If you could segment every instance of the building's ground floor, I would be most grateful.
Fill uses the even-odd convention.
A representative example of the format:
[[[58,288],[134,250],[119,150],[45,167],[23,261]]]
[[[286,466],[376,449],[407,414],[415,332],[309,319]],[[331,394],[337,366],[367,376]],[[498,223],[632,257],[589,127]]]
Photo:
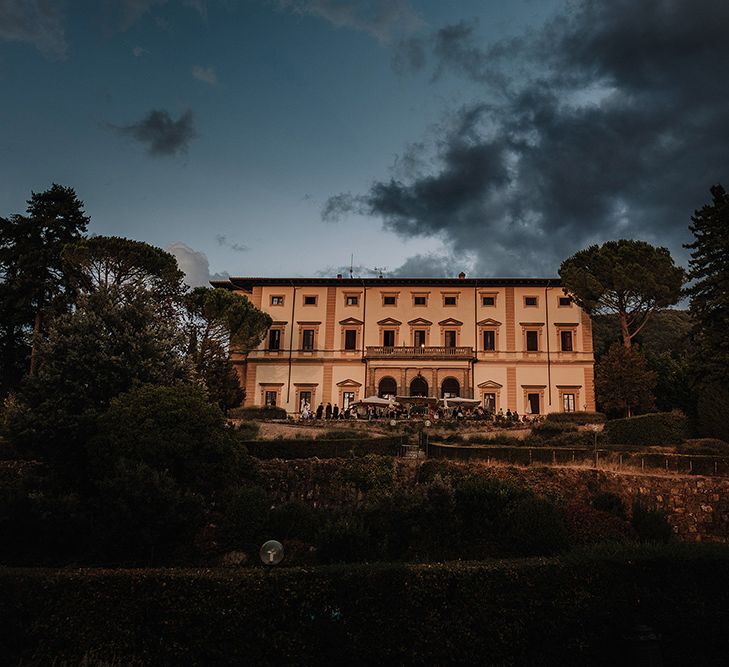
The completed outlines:
[[[306,400],[315,408],[319,403],[337,405],[343,410],[352,402],[371,396],[429,396],[441,398],[458,397],[478,399],[484,408],[496,412],[509,409],[520,414],[543,414],[551,412],[595,410],[593,363],[570,363],[516,362],[511,364],[452,360],[413,363],[409,361],[348,359],[343,360],[295,359],[288,363],[278,360],[250,359],[237,367],[246,392],[245,405],[276,405],[284,408],[290,413],[298,413]]]

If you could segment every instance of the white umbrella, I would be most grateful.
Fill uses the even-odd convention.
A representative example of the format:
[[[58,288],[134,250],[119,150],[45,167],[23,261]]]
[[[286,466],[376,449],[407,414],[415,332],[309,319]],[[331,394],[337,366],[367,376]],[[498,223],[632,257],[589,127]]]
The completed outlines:
[[[371,396],[360,400],[352,405],[369,405],[377,407],[389,407],[395,405],[395,400],[392,398],[387,399],[376,396]]]

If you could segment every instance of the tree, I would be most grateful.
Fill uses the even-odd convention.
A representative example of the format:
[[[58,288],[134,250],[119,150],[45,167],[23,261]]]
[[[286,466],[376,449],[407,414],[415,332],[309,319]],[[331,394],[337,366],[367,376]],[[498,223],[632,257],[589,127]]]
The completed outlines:
[[[596,367],[596,387],[599,403],[604,411],[618,413],[624,416],[631,416],[636,412],[643,412],[653,409],[655,402],[653,392],[656,382],[656,373],[650,370],[643,355],[636,348],[614,343]]]
[[[140,293],[150,294],[158,302],[169,303],[180,299],[185,288],[183,283],[184,273],[180,271],[174,256],[163,250],[147,243],[119,237],[95,236],[66,245],[62,253],[63,264],[71,282],[80,293],[85,294],[102,291],[115,294],[118,299],[126,300],[135,298]]]
[[[272,322],[271,317],[254,306],[247,298],[224,289],[199,287],[186,296],[185,302],[189,340],[188,353],[198,373],[205,383],[211,398],[224,410],[239,405],[244,396],[230,355],[235,353],[244,354],[258,346]]]
[[[41,339],[45,315],[49,312],[64,310],[71,298],[71,290],[63,271],[61,253],[66,244],[80,239],[86,230],[90,218],[84,214],[83,205],[72,188],[53,184],[51,188],[41,193],[33,193],[28,203],[27,215],[14,215],[9,218],[0,218],[0,281],[4,287],[0,295],[7,309],[10,302],[15,316],[12,321],[4,326],[4,347],[12,349],[24,335],[23,328],[32,328],[29,374],[34,376],[38,367],[38,349]],[[12,356],[17,364],[17,352]]]
[[[727,387],[729,379],[729,196],[722,186],[717,184],[711,188],[712,203],[704,206],[692,216],[692,223],[689,228],[696,239],[685,247],[692,251],[689,263],[689,278],[693,281],[687,291],[691,298],[690,311],[695,320],[694,335],[694,353],[691,359],[693,384],[697,397],[697,414],[699,428],[704,435],[729,439],[729,427],[726,420],[726,409],[729,404],[729,391]]]
[[[95,432],[97,416],[106,410],[112,398],[140,384],[170,384],[191,377],[184,356],[184,337],[176,322],[159,315],[154,300],[140,297],[128,302],[120,302],[107,292],[98,292],[82,296],[72,312],[54,318],[49,327],[47,338],[39,349],[39,367],[37,375],[26,380],[19,392],[19,407],[8,418],[10,435],[17,445],[31,454],[54,462],[73,476],[83,476],[85,442]]]
[[[630,348],[632,339],[641,331],[655,311],[676,303],[680,297],[685,274],[682,268],[676,266],[668,250],[661,247],[657,248],[643,241],[631,240],[608,241],[600,246],[594,245],[577,253],[563,262],[559,270],[565,293],[571,295],[575,302],[590,314],[616,313],[619,321],[623,343],[626,348]]]

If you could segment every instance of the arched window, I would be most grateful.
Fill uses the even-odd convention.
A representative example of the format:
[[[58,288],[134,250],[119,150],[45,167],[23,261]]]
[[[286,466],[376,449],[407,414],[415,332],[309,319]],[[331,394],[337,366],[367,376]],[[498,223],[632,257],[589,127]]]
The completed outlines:
[[[428,397],[428,383],[422,375],[418,375],[410,382],[410,396],[421,396]]]
[[[397,391],[396,382],[394,378],[390,377],[383,377],[380,381],[378,387],[378,397],[384,398],[390,396],[396,396]]]
[[[454,378],[450,377],[443,380],[441,388],[441,398],[455,398],[460,396],[460,386],[459,382]]]

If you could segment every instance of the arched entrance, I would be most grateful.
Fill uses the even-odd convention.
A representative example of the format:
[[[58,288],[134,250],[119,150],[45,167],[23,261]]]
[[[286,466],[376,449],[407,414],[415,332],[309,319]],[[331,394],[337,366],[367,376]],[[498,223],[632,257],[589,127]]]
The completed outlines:
[[[453,398],[460,397],[460,385],[457,379],[450,377],[443,380],[441,388],[441,398]]]
[[[397,390],[396,382],[394,378],[390,377],[383,377],[380,381],[378,387],[378,397],[385,398],[389,396],[396,396]]]
[[[410,396],[419,396],[428,397],[428,384],[424,377],[419,374],[413,378],[410,384]]]

